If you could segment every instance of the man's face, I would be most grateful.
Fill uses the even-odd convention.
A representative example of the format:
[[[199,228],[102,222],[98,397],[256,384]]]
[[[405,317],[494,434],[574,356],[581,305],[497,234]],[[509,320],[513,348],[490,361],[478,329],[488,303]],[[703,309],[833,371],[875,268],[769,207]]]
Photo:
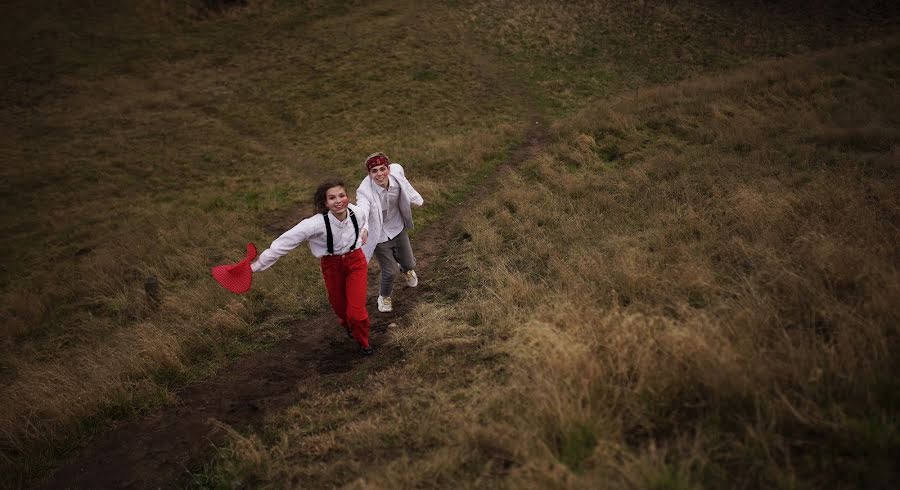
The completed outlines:
[[[387,188],[389,183],[389,176],[390,170],[389,166],[385,165],[378,165],[380,166],[372,167],[369,171],[369,175],[375,183],[384,188]]]
[[[339,186],[338,186],[327,189],[325,203],[327,208],[336,216],[346,210],[349,200],[344,188]]]

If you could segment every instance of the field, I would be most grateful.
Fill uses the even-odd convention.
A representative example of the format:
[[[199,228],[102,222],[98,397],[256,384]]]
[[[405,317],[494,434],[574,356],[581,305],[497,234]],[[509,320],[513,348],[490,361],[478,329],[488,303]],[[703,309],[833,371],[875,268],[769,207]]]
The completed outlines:
[[[900,281],[900,97],[900,11],[883,3],[717,2],[258,2],[20,3],[7,7],[2,105],[2,246],[0,361],[0,481],[11,488],[58,482],[58,468],[83,466],[103,435],[192,403],[191,387],[231,383],[236,398],[255,378],[234,373],[300,356],[312,369],[290,369],[277,406],[245,420],[219,420],[220,440],[194,451],[164,485],[199,487],[510,488],[889,488],[900,480],[891,456],[900,450],[898,348]],[[209,279],[209,266],[239,259],[248,240],[261,247],[312,211],[309,195],[321,178],[339,174],[353,187],[364,174],[363,157],[379,148],[402,163],[428,204],[417,212],[413,240],[421,259],[422,287],[402,293],[408,305],[391,316],[373,312],[377,353],[372,360],[343,356],[333,344],[318,264],[302,249],[255,279],[251,293],[233,297]],[[159,299],[147,297],[146,282],[159,283]]]

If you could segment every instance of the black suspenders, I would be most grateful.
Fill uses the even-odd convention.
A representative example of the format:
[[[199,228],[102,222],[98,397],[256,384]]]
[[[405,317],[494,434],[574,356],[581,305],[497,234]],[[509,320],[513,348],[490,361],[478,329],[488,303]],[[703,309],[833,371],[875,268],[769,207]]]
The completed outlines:
[[[333,236],[328,215],[328,210],[322,213],[325,223],[327,239],[327,250],[329,256],[334,254]],[[350,249],[351,253],[355,249],[355,245],[359,237],[359,227],[355,215],[352,210],[348,208],[348,212],[354,227],[356,239]]]

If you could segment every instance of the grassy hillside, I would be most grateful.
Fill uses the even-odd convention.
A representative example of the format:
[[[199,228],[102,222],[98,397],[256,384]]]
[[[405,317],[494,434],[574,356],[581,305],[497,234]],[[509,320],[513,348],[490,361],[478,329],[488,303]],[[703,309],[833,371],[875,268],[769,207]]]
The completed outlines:
[[[504,177],[495,195],[469,216],[459,246],[474,286],[463,301],[420,304],[412,323],[391,340],[406,355],[405,362],[340,393],[312,393],[260,433],[238,434],[216,463],[196,475],[201,487],[236,481],[277,488],[290,484],[376,488],[446,487],[578,488],[880,488],[898,484],[892,456],[900,449],[898,422],[898,257],[900,108],[894,96],[900,65],[896,40],[755,65],[725,76],[699,79],[597,104],[556,124],[552,146]]]
[[[287,322],[326,308],[316,263],[301,252],[284,260],[277,275],[260,276],[251,294],[235,299],[208,280],[209,266],[239,258],[247,240],[262,246],[311,210],[307,197],[320,178],[336,173],[353,182],[362,176],[361,158],[379,148],[404,164],[430,202],[418,221],[424,228],[438,220],[450,204],[505,157],[536,115],[559,118],[617,97],[638,105],[611,113],[622,124],[640,116],[633,111],[659,111],[648,88],[779,57],[886,36],[896,30],[896,13],[876,2],[851,8],[836,3],[800,12],[789,4],[677,2],[569,2],[547,5],[542,2],[283,2],[270,0],[218,11],[205,9],[202,2],[17,2],[8,6],[3,22],[4,62],[0,142],[1,245],[6,249],[0,268],[0,470],[16,484],[41,475],[111,421],[171,400],[171,392],[191,379],[207,376],[233,356],[271,344],[289,333]],[[655,119],[637,132],[594,133],[571,122],[559,129],[561,142],[579,130],[586,135],[583,144],[608,160],[638,159],[667,176],[668,160],[686,152],[736,112],[723,103],[720,109],[684,120]],[[841,112],[833,101],[825,110],[838,124],[807,134],[812,110],[788,111],[783,127],[802,129],[785,149],[768,140],[769,130],[752,129],[755,138],[732,149],[739,154],[756,155],[752,142],[789,155],[800,142],[825,153],[835,145],[857,158],[891,153],[892,119],[869,124]],[[632,281],[657,277],[658,270],[629,269],[648,259],[636,253],[610,272],[617,282],[583,298],[619,297],[630,305],[647,300],[647,314],[666,316],[666,287],[645,288]],[[709,297],[713,279],[700,269],[696,284],[681,286],[716,324],[724,322]],[[837,62],[827,71],[849,102],[874,90],[849,83],[862,76]],[[753,187],[737,193],[721,188],[749,215],[769,199]],[[791,100],[774,101],[760,88],[753,122]],[[546,184],[537,162],[523,167],[522,185],[532,189]],[[473,230],[466,261],[483,255],[488,232]],[[875,70],[877,88],[896,89],[894,64]],[[816,324],[807,296],[800,294],[787,309]],[[151,276],[162,285],[159,305],[147,302],[143,284]],[[648,224],[620,230],[622,242],[643,241]],[[525,257],[510,257],[510,275],[532,277]],[[452,310],[424,307],[421,322],[457,315]],[[472,220],[502,220],[505,211],[486,205]],[[578,164],[568,163],[574,181],[597,178]],[[567,262],[574,256],[545,249],[543,259]],[[577,303],[601,316],[607,304]],[[486,312],[475,316],[495,328],[504,328]],[[863,319],[884,319],[886,309],[872,309]],[[781,235],[763,228],[767,214],[757,216],[761,234]],[[896,242],[881,242],[882,255],[894,252]],[[397,383],[418,391],[417,377]],[[863,244],[878,237],[853,234]],[[593,193],[575,189],[571,199]],[[753,268],[763,259],[747,256]],[[609,206],[623,205],[608,194]],[[788,130],[771,133],[789,139]],[[684,257],[700,251],[683,248]]]
[[[312,11],[299,7],[263,5],[222,16],[192,20],[143,11],[109,12],[99,7],[82,15],[110,15],[86,25],[61,15],[53,21],[77,23],[53,27],[74,41],[48,65],[21,66],[11,84],[22,94],[4,108],[4,138],[8,164],[3,166],[4,197],[3,245],[11,252],[3,261],[2,403],[0,422],[6,465],[43,464],[63,441],[91,434],[107,420],[165,400],[172,389],[220,364],[229,356],[273,342],[286,333],[285,320],[326,308],[316,264],[301,252],[285,260],[284,273],[260,278],[251,296],[231,298],[209,279],[209,266],[239,258],[247,240],[263,246],[313,209],[308,203],[314,184],[331,173],[353,180],[361,177],[361,159],[379,147],[407,165],[431,200],[433,214],[468,183],[470,175],[497,158],[517,136],[515,117],[522,108],[491,96],[497,73],[464,65],[465,46],[429,57],[435,69],[458,75],[419,80],[411,49],[424,43],[431,27],[404,21],[418,10],[406,8],[393,17],[379,5],[344,11]],[[145,299],[143,286],[147,277],[157,277],[164,295],[156,310]],[[37,19],[27,40],[51,42]],[[147,24],[137,33],[121,23],[141,15]],[[129,52],[110,58],[109,45],[130,45]],[[34,86],[28,77],[45,78],[49,85]],[[439,171],[451,161],[458,172]]]

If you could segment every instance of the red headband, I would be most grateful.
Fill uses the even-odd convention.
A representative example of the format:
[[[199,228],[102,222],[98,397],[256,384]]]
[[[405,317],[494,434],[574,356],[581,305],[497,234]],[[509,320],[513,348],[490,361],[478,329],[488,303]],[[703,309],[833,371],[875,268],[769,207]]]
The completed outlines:
[[[369,171],[373,168],[382,165],[388,166],[389,162],[388,158],[384,155],[376,155],[366,160],[367,171]]]

